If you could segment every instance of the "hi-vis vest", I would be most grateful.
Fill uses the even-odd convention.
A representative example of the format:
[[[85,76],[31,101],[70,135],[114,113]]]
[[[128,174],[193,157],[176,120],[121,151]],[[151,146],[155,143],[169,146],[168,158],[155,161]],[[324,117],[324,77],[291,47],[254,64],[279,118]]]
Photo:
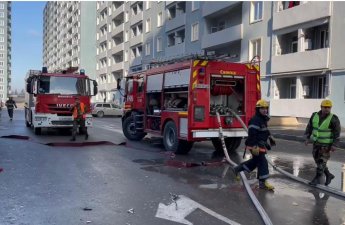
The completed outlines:
[[[316,142],[323,144],[332,144],[333,142],[332,133],[330,128],[329,130],[329,127],[333,114],[328,115],[326,119],[324,120],[320,126],[319,125],[319,121],[320,119],[318,113],[315,113],[312,122],[313,127],[312,138],[313,141]]]
[[[73,117],[74,119],[78,118],[78,111],[76,105],[73,110]],[[84,118],[85,111],[85,107],[84,103],[81,102],[80,104],[80,108],[83,115],[82,117]]]

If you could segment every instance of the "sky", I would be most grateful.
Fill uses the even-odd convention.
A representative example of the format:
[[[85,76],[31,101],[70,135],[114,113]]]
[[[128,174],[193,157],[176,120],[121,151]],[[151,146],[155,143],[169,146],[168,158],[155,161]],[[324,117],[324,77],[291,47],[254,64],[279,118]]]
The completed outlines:
[[[12,1],[12,76],[12,80],[11,84],[12,94],[17,89],[19,93],[24,87],[24,79],[28,70],[32,69],[41,70],[43,61],[42,53],[43,45],[43,10],[46,2],[28,2]]]

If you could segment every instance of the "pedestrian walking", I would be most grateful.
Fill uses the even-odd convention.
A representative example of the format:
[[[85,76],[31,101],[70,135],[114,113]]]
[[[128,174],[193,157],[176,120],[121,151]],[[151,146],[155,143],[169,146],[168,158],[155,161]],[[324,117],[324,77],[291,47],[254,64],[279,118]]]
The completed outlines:
[[[267,150],[271,150],[271,146],[275,146],[276,144],[275,140],[271,135],[269,129],[268,131],[267,122],[269,121],[268,110],[269,106],[267,101],[260,99],[256,104],[256,114],[250,119],[248,129],[248,137],[245,143],[246,149],[251,150],[252,158],[248,160],[233,168],[236,175],[241,171],[245,171],[250,172],[257,168],[257,178],[259,181],[259,188],[269,190],[274,190],[274,186],[267,182],[269,175],[268,163],[266,158]],[[269,139],[270,144],[267,143]]]
[[[14,108],[17,108],[16,102],[14,101],[12,97],[9,97],[9,101],[8,99],[5,104],[7,108],[8,114],[10,118],[11,122],[13,118],[13,112]]]
[[[71,141],[75,141],[78,128],[79,125],[80,127],[80,129],[84,131],[85,135],[85,140],[89,139],[88,138],[88,133],[87,128],[85,125],[86,111],[84,103],[80,102],[79,96],[75,98],[75,103],[71,109],[71,110],[73,113],[73,122],[72,137]]]
[[[330,184],[332,179],[334,179],[334,175],[330,173],[330,172],[327,166],[327,162],[330,158],[330,152],[335,150],[334,147],[338,145],[340,136],[341,128],[339,118],[335,114],[331,113],[332,101],[326,99],[321,102],[321,110],[313,113],[306,128],[305,135],[305,145],[307,146],[309,142],[313,142],[313,149],[312,154],[317,167],[315,176],[309,184],[314,185],[320,184],[320,179],[325,173],[326,179],[325,184],[326,186]]]

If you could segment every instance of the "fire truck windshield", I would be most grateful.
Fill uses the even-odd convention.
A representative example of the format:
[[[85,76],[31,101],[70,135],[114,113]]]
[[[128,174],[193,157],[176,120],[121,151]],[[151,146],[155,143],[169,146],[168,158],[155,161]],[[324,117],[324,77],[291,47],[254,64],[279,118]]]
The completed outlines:
[[[84,78],[68,77],[60,77],[46,76],[42,76],[39,78],[38,87],[38,93],[45,94],[56,94],[69,95],[73,94],[84,95],[89,95],[90,93],[90,85],[88,81],[89,80]]]

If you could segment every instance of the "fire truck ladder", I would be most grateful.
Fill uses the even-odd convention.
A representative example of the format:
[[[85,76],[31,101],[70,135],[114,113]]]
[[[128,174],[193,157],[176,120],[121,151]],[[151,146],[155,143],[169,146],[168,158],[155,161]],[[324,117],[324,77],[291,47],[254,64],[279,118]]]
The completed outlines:
[[[133,117],[135,128],[137,132],[143,132],[144,128],[144,119],[143,121],[144,116],[143,113],[135,112],[133,112]]]

